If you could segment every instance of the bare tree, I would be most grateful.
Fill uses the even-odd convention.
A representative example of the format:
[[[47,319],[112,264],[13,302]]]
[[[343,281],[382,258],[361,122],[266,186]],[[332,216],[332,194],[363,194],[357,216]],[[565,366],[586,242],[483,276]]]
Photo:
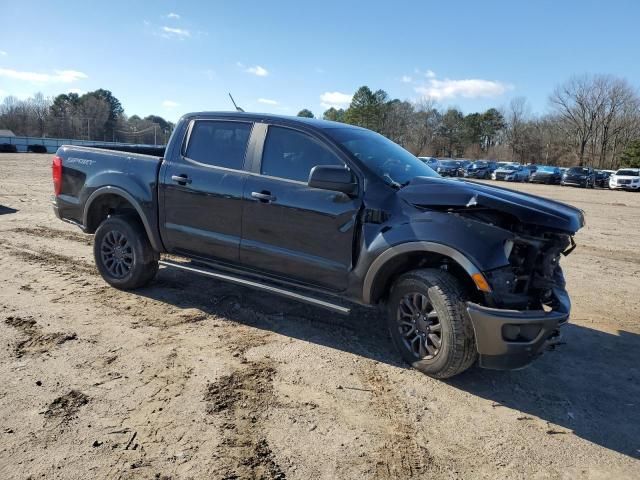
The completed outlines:
[[[578,150],[579,165],[585,165],[585,150],[596,129],[598,120],[602,115],[607,97],[606,92],[607,77],[601,76],[582,75],[573,77],[569,80],[556,88],[550,97],[552,107],[566,123],[568,134],[576,139]]]
[[[45,97],[41,92],[37,92],[32,99],[27,100],[37,128],[36,135],[41,137],[45,135],[45,129],[52,102],[50,98]]]
[[[512,99],[508,106],[505,117],[507,125],[506,132],[506,139],[512,150],[513,158],[521,160],[524,153],[525,141],[525,129],[530,116],[530,110],[525,97],[517,97]]]

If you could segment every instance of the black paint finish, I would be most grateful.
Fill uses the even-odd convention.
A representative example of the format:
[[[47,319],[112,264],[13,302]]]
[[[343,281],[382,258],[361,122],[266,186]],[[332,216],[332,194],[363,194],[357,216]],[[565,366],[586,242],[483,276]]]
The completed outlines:
[[[182,117],[167,146],[165,158],[80,147],[63,146],[57,153],[63,158],[63,193],[56,198],[57,211],[61,218],[84,224],[96,190],[101,194],[123,190],[143,218],[147,232],[158,250],[206,258],[336,292],[341,291],[351,300],[362,301],[364,278],[373,260],[387,249],[406,242],[429,241],[443,244],[464,255],[482,272],[506,265],[502,246],[508,234],[492,226],[463,220],[442,210],[442,206],[461,207],[474,203],[514,215],[523,221],[574,234],[585,223],[581,212],[565,204],[500,188],[465,181],[418,177],[398,192],[375,175],[362,160],[352,156],[332,140],[331,129],[344,128],[342,124],[317,120],[241,113],[194,113]],[[269,125],[286,126],[306,133],[321,142],[343,160],[358,182],[358,192],[354,195],[308,187],[305,183],[259,175],[262,147]],[[232,170],[199,163],[184,157],[191,125],[197,120],[240,121],[254,124],[242,170]],[[371,211],[378,220],[372,221]]]

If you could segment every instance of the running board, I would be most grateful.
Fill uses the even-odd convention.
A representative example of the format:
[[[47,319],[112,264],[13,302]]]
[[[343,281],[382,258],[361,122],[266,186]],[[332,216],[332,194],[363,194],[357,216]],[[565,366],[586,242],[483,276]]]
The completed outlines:
[[[241,285],[259,289],[282,296],[334,311],[343,315],[349,315],[351,309],[346,307],[323,300],[305,295],[296,292],[235,276],[225,273],[221,273],[207,269],[168,260],[160,260],[159,264],[166,267],[175,268],[195,273]]]

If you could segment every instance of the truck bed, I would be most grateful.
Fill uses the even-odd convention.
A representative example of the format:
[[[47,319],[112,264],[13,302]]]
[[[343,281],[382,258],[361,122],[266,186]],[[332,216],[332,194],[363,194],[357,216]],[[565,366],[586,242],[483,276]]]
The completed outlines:
[[[80,225],[85,228],[89,227],[87,216],[87,207],[90,203],[91,196],[97,189],[123,189],[134,197],[135,201],[145,209],[149,218],[157,218],[157,190],[158,174],[163,157],[117,150],[65,145],[60,148],[56,155],[62,162],[62,181],[61,190],[57,198],[57,213],[60,218]],[[164,153],[164,147],[157,152]]]

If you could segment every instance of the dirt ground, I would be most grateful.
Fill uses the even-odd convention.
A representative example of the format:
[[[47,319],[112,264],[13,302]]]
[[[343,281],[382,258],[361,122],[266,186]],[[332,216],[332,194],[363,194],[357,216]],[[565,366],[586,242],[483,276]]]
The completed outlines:
[[[509,373],[473,369],[449,381],[436,381],[406,367],[392,349],[380,315],[360,308],[346,318],[259,292],[163,268],[152,285],[136,292],[122,292],[105,285],[93,267],[91,237],[56,219],[51,208],[50,155],[4,154],[0,156],[0,363],[0,479],[53,478],[264,479],[543,478],[632,479],[640,476],[640,194],[536,185],[512,185],[516,188],[572,203],[586,212],[587,226],[577,236],[578,249],[563,261],[573,302],[572,322],[566,329],[566,342],[526,369]]]

